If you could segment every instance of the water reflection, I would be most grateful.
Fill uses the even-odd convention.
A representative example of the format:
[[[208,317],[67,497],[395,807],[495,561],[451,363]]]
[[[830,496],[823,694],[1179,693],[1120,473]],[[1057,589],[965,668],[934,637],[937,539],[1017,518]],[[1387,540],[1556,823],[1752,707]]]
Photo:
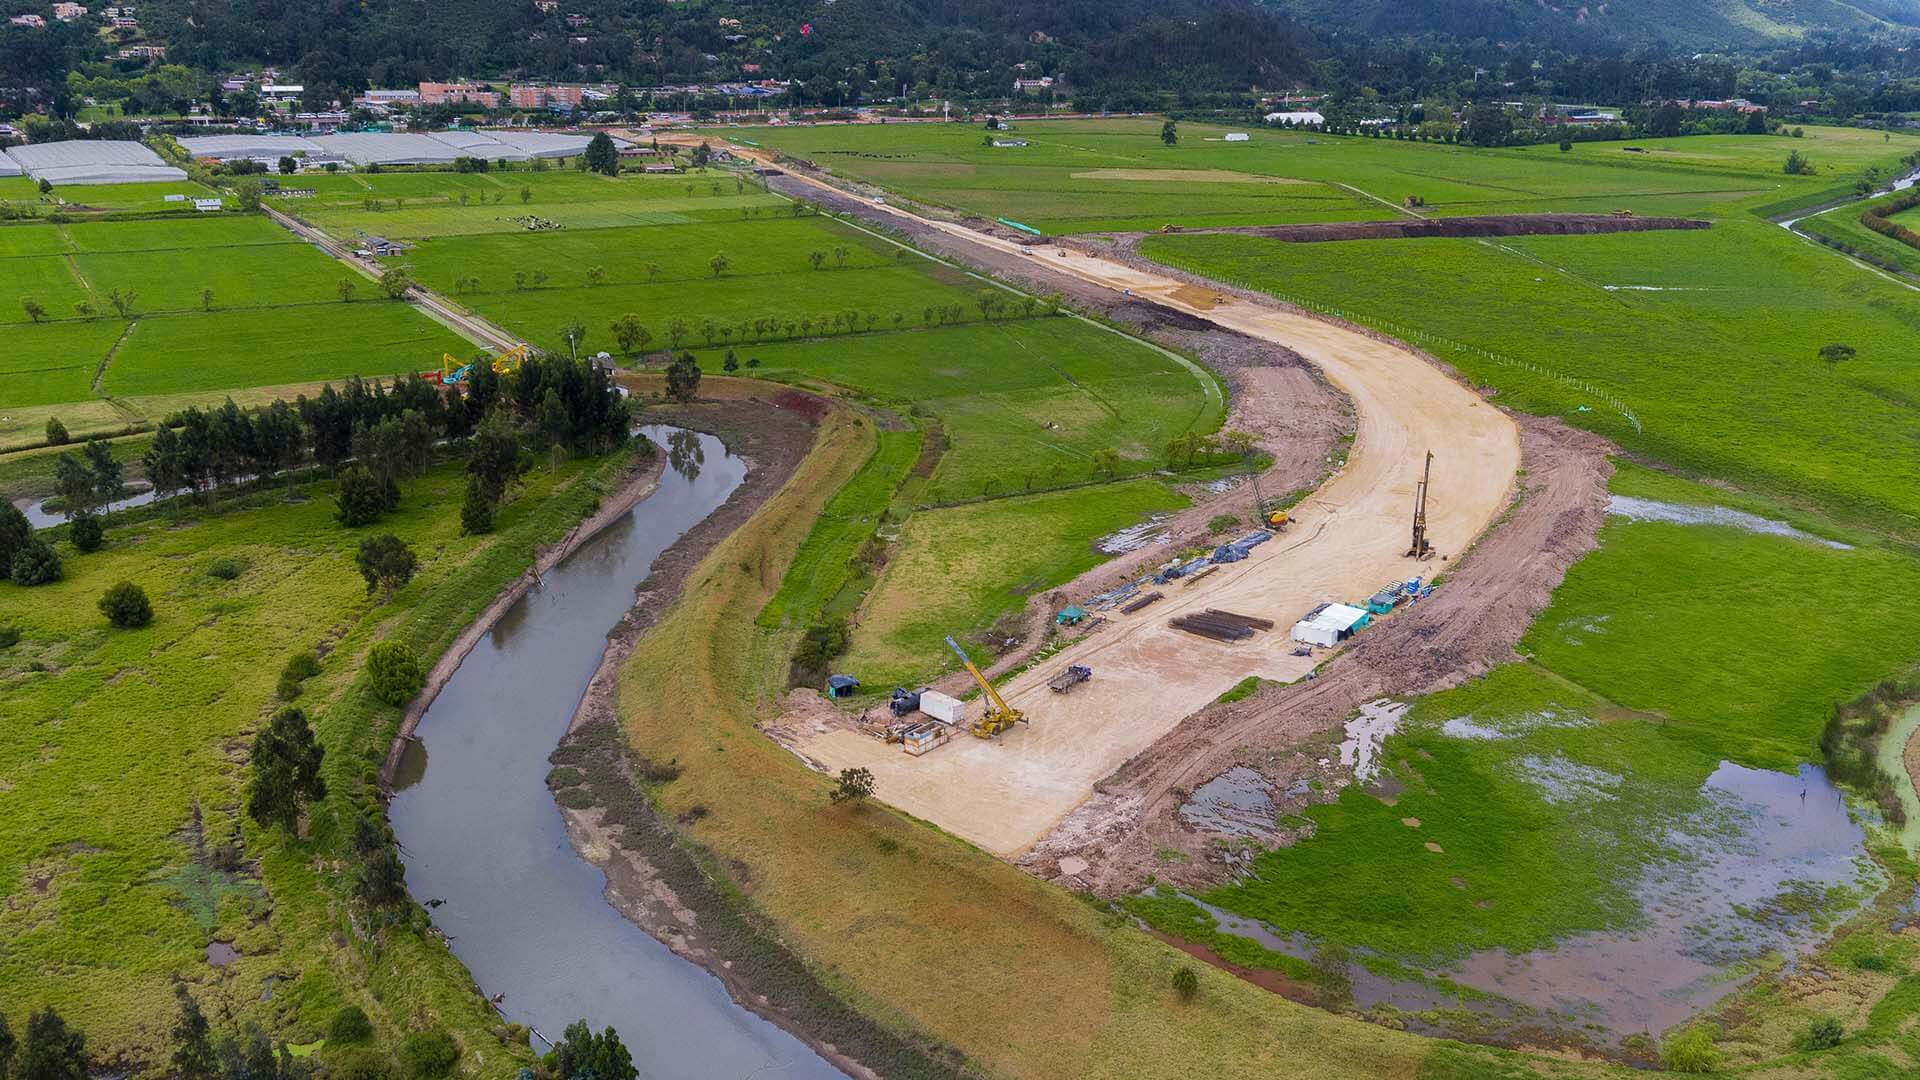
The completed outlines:
[[[652,427],[645,434],[667,447],[673,465],[653,495],[546,575],[470,653],[418,726],[419,752],[402,760],[402,771],[417,767],[417,781],[395,794],[390,814],[406,860],[409,887],[415,897],[444,899],[431,916],[487,995],[503,994],[502,1013],[550,1039],[575,1018],[619,1030],[643,1077],[768,1076],[829,1078],[841,1075],[792,1036],[735,1005],[715,978],[675,956],[605,902],[602,872],[575,855],[545,781],[548,755],[561,736],[601,656],[607,630],[622,617],[656,556],[723,502],[744,478],[745,464],[709,435]]]

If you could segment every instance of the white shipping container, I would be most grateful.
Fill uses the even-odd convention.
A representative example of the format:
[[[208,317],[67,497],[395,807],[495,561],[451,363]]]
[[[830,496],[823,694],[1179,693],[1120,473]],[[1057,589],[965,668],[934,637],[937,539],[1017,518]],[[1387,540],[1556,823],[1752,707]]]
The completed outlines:
[[[920,711],[935,719],[948,724],[957,726],[965,721],[967,704],[958,699],[935,690],[928,689],[922,692],[920,700]]]

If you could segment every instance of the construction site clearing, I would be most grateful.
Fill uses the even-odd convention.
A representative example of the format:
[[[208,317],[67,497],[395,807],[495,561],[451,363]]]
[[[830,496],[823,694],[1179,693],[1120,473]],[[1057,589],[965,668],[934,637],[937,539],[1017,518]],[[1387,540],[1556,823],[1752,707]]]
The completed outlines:
[[[1355,421],[1352,445],[1341,468],[1289,513],[1291,529],[1257,544],[1234,543],[1246,553],[1158,587],[1138,586],[1130,599],[1093,617],[1105,620],[1042,663],[1014,673],[991,691],[1001,726],[996,738],[951,738],[934,753],[909,757],[896,746],[864,734],[835,708],[812,709],[790,694],[786,713],[765,725],[769,733],[822,772],[866,768],[878,798],[1008,859],[1018,859],[1093,795],[1096,784],[1179,727],[1181,722],[1251,676],[1282,684],[1302,680],[1326,661],[1327,650],[1264,630],[1238,641],[1219,641],[1169,624],[1213,609],[1296,623],[1322,604],[1365,608],[1387,582],[1408,580],[1474,543],[1508,505],[1521,459],[1519,424],[1429,358],[1366,330],[1223,290],[1204,308],[1188,299],[1190,285],[1178,273],[1097,252],[1055,250],[1021,260],[1037,272],[1160,307],[1230,333],[1281,345],[1313,368],[1350,402]],[[862,212],[898,219],[978,248],[1020,256],[1021,245],[965,227],[876,206]],[[1048,689],[1061,666],[1083,664],[1094,676],[1069,694]],[[1417,525],[1409,545],[1409,510]]]

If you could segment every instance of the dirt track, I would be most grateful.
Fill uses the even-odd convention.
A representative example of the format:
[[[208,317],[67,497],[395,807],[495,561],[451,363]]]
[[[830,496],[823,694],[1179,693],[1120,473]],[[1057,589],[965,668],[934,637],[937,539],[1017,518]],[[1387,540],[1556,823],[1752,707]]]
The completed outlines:
[[[1708,229],[1712,223],[1704,220],[1660,217],[1623,217],[1606,214],[1546,213],[1425,218],[1404,218],[1378,221],[1197,228],[1180,229],[1181,234],[1240,234],[1297,243],[1355,240],[1453,237],[1462,238],[1537,235],[1588,235],[1608,233]],[[1123,233],[1115,235],[1132,240],[1155,233]]]
[[[803,754],[831,769],[864,766],[874,771],[879,797],[1007,857],[1025,853],[1095,791],[1093,785],[1249,674],[1290,682],[1310,672],[1326,656],[1292,657],[1285,629],[1320,600],[1362,600],[1390,580],[1443,570],[1443,561],[1414,564],[1404,558],[1413,489],[1428,449],[1436,455],[1435,487],[1429,508],[1429,533],[1442,554],[1464,551],[1506,505],[1521,454],[1517,424],[1437,366],[1370,334],[1248,298],[1208,293],[1173,275],[1062,249],[1032,249],[957,225],[914,216],[896,207],[862,204],[808,177],[794,177],[785,185],[832,204],[855,203],[864,215],[918,236],[936,232],[998,262],[1011,258],[1032,266],[1027,276],[1144,300],[1250,337],[1274,342],[1302,356],[1351,399],[1357,417],[1355,445],[1348,466],[1296,509],[1296,529],[1193,587],[1176,586],[1167,599],[1133,616],[1111,614],[1112,625],[1006,685],[1003,694],[1032,721],[992,743],[963,737],[925,758],[907,758],[898,749],[847,730],[816,731],[800,740]],[[1170,616],[1212,605],[1275,619],[1277,630],[1236,646],[1198,638],[1166,626]],[[1088,663],[1096,677],[1070,695],[1053,695],[1044,685],[1054,670],[1071,663]]]

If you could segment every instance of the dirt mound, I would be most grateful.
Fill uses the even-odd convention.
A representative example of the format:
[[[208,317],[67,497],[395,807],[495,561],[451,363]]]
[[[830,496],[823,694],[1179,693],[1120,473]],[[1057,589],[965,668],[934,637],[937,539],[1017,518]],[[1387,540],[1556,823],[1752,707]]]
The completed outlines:
[[[1379,221],[1182,229],[1182,234],[1223,233],[1255,236],[1296,243],[1354,240],[1450,237],[1463,238],[1538,235],[1589,235],[1609,233],[1709,229],[1710,221],[1682,218],[1617,216],[1609,214],[1545,214],[1465,216],[1438,218],[1407,218]]]
[[[1336,728],[1361,704],[1385,696],[1437,692],[1514,658],[1512,648],[1571,565],[1591,548],[1604,515],[1611,443],[1553,420],[1515,417],[1521,428],[1525,484],[1510,517],[1449,568],[1448,582],[1429,599],[1364,634],[1317,678],[1264,691],[1246,700],[1203,708],[1096,786],[1096,793],[1019,862],[1041,876],[1060,877],[1062,859],[1073,860],[1073,884],[1109,894],[1132,888],[1148,873],[1195,887],[1214,883],[1230,873],[1210,835],[1194,828],[1178,811],[1187,794],[1234,765],[1260,770],[1282,791],[1314,770],[1324,748],[1308,742]],[[1190,862],[1170,862],[1155,854],[1168,849],[1190,854]],[[1299,807],[1276,806],[1281,814]]]

